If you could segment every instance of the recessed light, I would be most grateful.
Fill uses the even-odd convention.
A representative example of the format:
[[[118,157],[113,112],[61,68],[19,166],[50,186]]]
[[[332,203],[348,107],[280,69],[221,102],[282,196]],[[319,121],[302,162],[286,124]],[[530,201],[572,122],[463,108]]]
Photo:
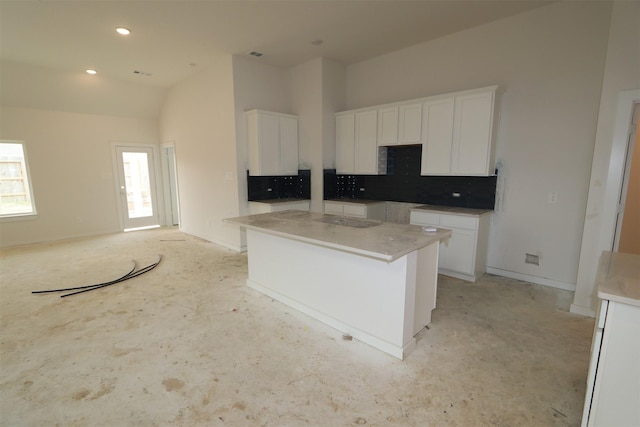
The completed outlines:
[[[120,27],[116,29],[116,32],[122,35],[128,35],[132,32],[128,29],[123,27]]]
[[[92,69],[88,69],[87,68],[86,73],[93,75],[97,74],[97,71]]]

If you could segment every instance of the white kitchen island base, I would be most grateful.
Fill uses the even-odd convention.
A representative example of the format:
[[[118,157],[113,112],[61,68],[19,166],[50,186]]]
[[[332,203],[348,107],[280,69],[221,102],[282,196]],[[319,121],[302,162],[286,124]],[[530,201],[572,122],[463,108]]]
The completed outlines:
[[[251,287],[342,332],[400,359],[404,358],[416,345],[415,335],[431,321],[431,312],[435,308],[437,285],[438,251],[439,241],[434,242],[406,254],[390,262],[252,229],[247,229],[247,237],[249,273],[247,283]]]

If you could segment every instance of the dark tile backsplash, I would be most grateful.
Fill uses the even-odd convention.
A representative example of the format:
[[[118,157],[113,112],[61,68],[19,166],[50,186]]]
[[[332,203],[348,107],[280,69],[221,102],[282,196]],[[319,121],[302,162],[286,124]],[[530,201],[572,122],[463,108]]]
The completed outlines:
[[[310,199],[310,181],[311,177],[310,170],[298,170],[298,176],[250,176],[247,170],[248,200],[253,201],[288,198],[293,198]]]
[[[409,146],[389,147],[387,153],[387,175],[337,175],[335,170],[324,170],[324,199],[330,199],[339,198],[380,200],[487,209],[494,209],[497,176],[481,177],[449,176],[420,176],[421,152],[421,145]],[[452,193],[459,193],[460,197],[454,197]]]

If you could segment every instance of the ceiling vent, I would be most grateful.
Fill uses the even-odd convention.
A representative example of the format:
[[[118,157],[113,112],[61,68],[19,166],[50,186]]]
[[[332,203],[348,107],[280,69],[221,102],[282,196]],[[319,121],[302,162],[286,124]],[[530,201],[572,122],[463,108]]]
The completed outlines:
[[[248,53],[250,54],[249,55],[257,57],[259,57],[263,56],[263,53],[261,53],[256,51],[252,51]]]
[[[134,70],[133,73],[134,74],[143,76],[148,77],[152,76],[152,73],[147,72],[138,70]]]

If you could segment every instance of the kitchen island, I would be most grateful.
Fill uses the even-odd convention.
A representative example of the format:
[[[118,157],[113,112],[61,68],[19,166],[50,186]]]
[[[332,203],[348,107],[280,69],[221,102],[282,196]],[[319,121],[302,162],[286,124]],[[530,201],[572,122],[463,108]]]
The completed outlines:
[[[415,335],[430,322],[436,300],[439,241],[450,237],[450,230],[433,228],[427,230],[417,226],[290,210],[282,212],[245,216],[225,220],[239,225],[247,230],[247,241],[249,270],[247,283],[250,287],[395,357],[402,359],[416,346]]]

